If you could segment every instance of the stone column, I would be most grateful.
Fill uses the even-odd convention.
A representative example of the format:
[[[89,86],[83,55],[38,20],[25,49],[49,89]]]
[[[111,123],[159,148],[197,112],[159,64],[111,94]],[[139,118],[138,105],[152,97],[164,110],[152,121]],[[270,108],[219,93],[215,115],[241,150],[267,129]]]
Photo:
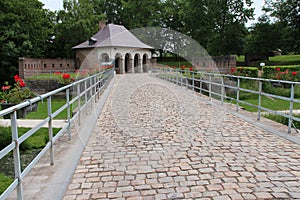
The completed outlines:
[[[135,73],[134,68],[134,64],[133,59],[131,59],[129,60],[128,73]]]
[[[143,67],[142,60],[140,59],[138,59],[138,67],[137,65],[138,69],[138,73],[143,73]]]
[[[125,63],[123,59],[121,57],[119,60],[119,68],[120,72],[118,73],[123,74],[125,73]]]

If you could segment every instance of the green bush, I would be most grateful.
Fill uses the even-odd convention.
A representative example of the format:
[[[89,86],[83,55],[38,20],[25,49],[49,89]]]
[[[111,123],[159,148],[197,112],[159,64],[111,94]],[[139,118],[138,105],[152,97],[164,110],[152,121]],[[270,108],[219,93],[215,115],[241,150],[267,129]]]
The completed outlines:
[[[283,116],[272,114],[267,114],[263,116],[273,121],[275,121],[284,125],[288,126],[288,118],[283,117]],[[296,121],[293,121],[294,124],[297,129],[299,129],[300,127],[300,122]],[[300,118],[300,115],[294,115],[299,118]]]
[[[232,68],[231,70],[231,74],[238,76],[252,77],[257,78],[258,76],[258,68],[256,67],[235,67],[237,68]]]
[[[13,181],[13,178],[11,178],[7,176],[3,175],[5,174],[0,173],[0,194],[2,194]]]
[[[12,141],[11,127],[1,127],[0,130],[0,150],[4,148],[9,145]],[[20,145],[20,149],[23,150],[25,150],[30,149],[30,145],[27,140],[25,141]],[[21,136],[21,133],[19,133],[19,136]]]
[[[263,67],[263,78],[271,79],[275,79],[288,80],[292,78],[291,72],[300,72],[300,67],[299,65],[296,65],[292,66],[267,66]],[[280,74],[283,73],[285,74]]]
[[[20,145],[20,149],[22,150],[39,149],[43,148],[48,141],[48,129],[46,128],[42,128],[39,130],[34,134],[26,140]],[[12,139],[11,134],[11,127],[0,127],[0,150],[4,148],[11,143]],[[26,133],[26,132],[30,130],[30,128],[18,128],[18,133],[19,137]],[[55,128],[53,130],[53,134],[55,135],[61,129]]]

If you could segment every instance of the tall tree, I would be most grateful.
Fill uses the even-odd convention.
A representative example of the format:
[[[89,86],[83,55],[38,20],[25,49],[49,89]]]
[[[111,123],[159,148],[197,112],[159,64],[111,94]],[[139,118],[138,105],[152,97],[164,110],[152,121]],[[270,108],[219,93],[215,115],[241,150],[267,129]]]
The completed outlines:
[[[51,22],[49,18],[48,11],[42,8],[43,4],[37,0],[29,0],[25,1],[19,0],[2,0],[0,3],[0,56],[1,72],[6,78],[8,73],[11,76],[16,73],[19,57],[42,57],[46,55],[46,47],[49,41],[49,30],[51,27]]]
[[[275,21],[276,23],[280,23],[286,27],[286,28],[289,32],[289,34],[285,35],[285,38],[290,37],[290,41],[289,45],[291,49],[288,51],[300,52],[300,1],[298,0],[285,0],[275,1],[267,0],[265,9]]]
[[[160,0],[143,1],[139,0],[122,0],[122,10],[120,10],[121,15],[122,19],[122,23],[126,28],[130,29],[146,27],[151,27],[160,25],[161,18],[161,9],[162,1]]]
[[[94,10],[96,8],[92,2],[88,0],[64,0],[64,10],[59,11],[57,14],[55,34],[54,45],[57,47],[55,57],[73,58],[75,53],[72,49],[72,47],[83,41],[87,40],[89,37],[98,31],[99,27],[98,25],[100,20],[102,20],[106,17],[102,13],[98,13]]]

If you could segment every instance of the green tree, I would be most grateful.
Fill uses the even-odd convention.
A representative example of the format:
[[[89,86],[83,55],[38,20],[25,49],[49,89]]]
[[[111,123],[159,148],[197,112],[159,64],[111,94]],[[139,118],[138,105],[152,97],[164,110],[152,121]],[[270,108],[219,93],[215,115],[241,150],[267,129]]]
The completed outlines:
[[[285,27],[280,23],[271,23],[270,19],[265,15],[261,17],[260,17],[258,22],[254,26],[250,28],[250,32],[248,36],[247,35],[247,40],[246,51],[248,52],[252,52],[265,53],[278,49],[284,49],[284,46],[285,40],[283,40],[285,31]]]
[[[2,0],[0,3],[0,54],[1,74],[1,78],[3,81],[3,77],[10,77],[17,73],[18,59],[20,57],[44,57],[47,53],[46,51],[49,40],[49,29],[51,26],[51,22],[49,18],[49,11],[42,8],[43,4],[37,0],[29,0],[25,1],[19,0]]]
[[[276,23],[280,23],[282,25],[286,27],[285,38],[286,39],[290,41],[288,44],[290,47],[289,51],[298,52],[300,52],[300,1],[298,0],[272,1],[268,0],[265,8],[266,12],[270,14],[270,16],[274,19]],[[288,49],[288,47],[285,48]]]
[[[64,10],[58,11],[56,21],[54,38],[53,43],[56,48],[56,53],[53,57],[58,57],[73,58],[75,53],[72,49],[72,47],[83,41],[87,40],[89,37],[97,32],[99,28],[99,21],[104,19],[105,15],[101,13],[97,13],[94,8],[96,8],[92,2],[88,0],[64,0]]]
[[[135,0],[122,0],[122,10],[118,10],[121,14],[122,23],[126,28],[130,30],[130,29],[146,27],[152,27],[160,25],[161,19],[162,0],[151,0],[147,1]]]

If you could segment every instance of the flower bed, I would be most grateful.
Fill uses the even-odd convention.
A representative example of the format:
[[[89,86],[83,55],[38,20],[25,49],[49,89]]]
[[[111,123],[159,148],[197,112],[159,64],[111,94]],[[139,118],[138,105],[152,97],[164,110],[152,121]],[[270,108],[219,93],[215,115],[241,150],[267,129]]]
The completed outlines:
[[[257,78],[258,76],[258,68],[254,67],[238,67],[234,68],[231,68],[231,74],[234,75],[239,76],[252,77]]]
[[[267,67],[263,67],[263,78],[273,79],[277,80],[296,81],[300,81],[300,66],[265,66]]]

